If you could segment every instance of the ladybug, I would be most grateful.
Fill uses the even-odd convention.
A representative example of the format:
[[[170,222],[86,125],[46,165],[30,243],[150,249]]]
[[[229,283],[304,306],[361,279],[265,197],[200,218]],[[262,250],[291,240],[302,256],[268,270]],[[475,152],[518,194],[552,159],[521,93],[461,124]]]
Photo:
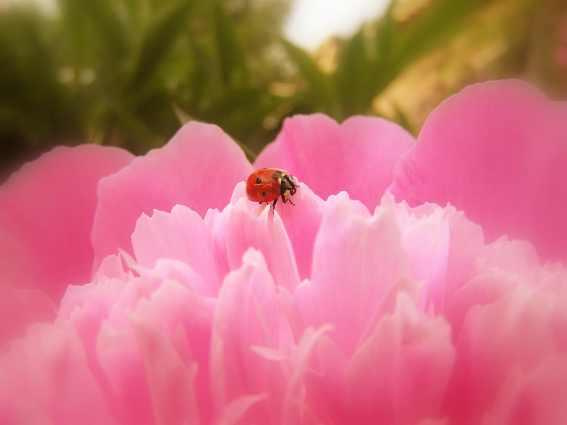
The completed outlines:
[[[294,178],[284,170],[272,168],[263,168],[255,171],[247,178],[246,189],[249,200],[260,203],[272,203],[272,208],[275,208],[277,201],[281,197],[283,203],[289,202],[294,205],[291,198],[296,192],[298,186]]]

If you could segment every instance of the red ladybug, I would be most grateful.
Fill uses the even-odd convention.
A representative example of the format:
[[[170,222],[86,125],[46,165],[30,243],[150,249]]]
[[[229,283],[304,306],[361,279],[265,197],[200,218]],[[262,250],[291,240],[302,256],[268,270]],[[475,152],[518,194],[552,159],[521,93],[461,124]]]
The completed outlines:
[[[277,201],[281,197],[283,203],[289,202],[294,205],[291,198],[297,191],[297,184],[292,176],[283,170],[272,168],[264,168],[254,171],[247,179],[246,189],[248,198],[252,201],[262,203],[272,203],[272,208],[275,208]]]

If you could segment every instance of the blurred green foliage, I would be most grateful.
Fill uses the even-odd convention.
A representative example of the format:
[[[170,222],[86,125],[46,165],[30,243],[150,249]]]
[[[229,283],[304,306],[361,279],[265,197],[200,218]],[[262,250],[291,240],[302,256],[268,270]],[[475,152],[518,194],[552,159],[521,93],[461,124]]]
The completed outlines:
[[[263,120],[278,104],[268,87],[270,81],[280,75],[268,55],[278,36],[281,16],[285,16],[285,2],[275,0],[259,2],[250,1],[144,0],[58,0],[58,13],[53,16],[43,14],[31,7],[19,7],[0,13],[0,63],[7,65],[0,67],[0,153],[3,158],[48,147],[53,144],[91,142],[120,145],[138,153],[163,143],[180,125],[179,116],[215,122],[238,139],[253,143],[263,138]]]
[[[396,2],[392,2],[382,19],[369,32],[367,27],[363,27],[341,46],[336,68],[332,73],[325,73],[318,68],[312,58],[287,42],[286,47],[289,54],[303,78],[307,83],[306,90],[297,95],[304,101],[306,109],[323,111],[339,119],[343,119],[353,114],[371,113],[372,101],[378,95],[407,68],[439,44],[445,42],[460,29],[467,18],[479,8],[490,3],[490,0],[434,0],[408,22],[399,22],[394,16]]]
[[[288,6],[286,0],[213,0],[205,2],[196,0],[58,0],[56,14],[44,14],[30,7],[9,8],[0,13],[0,156],[6,161],[47,149],[54,144],[90,142],[119,145],[139,154],[164,143],[185,120],[196,119],[216,123],[241,143],[251,157],[272,139],[284,117],[291,114],[321,111],[339,119],[358,113],[375,114],[374,101],[406,70],[432,51],[467,29],[467,19],[498,0],[423,0],[424,6],[401,18],[395,14],[399,2],[394,1],[380,21],[363,26],[351,39],[339,41],[332,68],[324,69],[318,58],[281,38],[281,24]],[[412,128],[411,120],[399,109],[393,117],[407,127]]]

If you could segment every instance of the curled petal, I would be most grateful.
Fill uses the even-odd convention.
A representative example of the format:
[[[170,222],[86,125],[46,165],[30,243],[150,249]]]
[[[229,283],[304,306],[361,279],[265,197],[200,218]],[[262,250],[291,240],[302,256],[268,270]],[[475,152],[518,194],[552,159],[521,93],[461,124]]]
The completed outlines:
[[[56,315],[56,304],[43,291],[31,289],[24,289],[14,288],[9,287],[0,287],[0,348],[8,341],[13,338],[24,334],[27,326],[33,323],[53,320]]]
[[[411,424],[425,418],[434,417],[442,413],[441,409],[454,361],[454,349],[451,341],[449,324],[441,318],[430,317],[418,310],[411,299],[402,293],[398,297],[396,307],[393,313],[382,318],[366,341],[360,346],[350,362],[346,377],[351,415],[357,417],[356,423],[371,424],[377,422]]]
[[[191,362],[188,366],[176,351],[165,335],[151,325],[146,323],[143,318],[138,318],[134,323],[134,331],[143,360],[146,381],[150,392],[153,414],[157,424],[170,425],[199,425],[200,418],[195,389],[195,378],[197,374],[197,364]],[[185,338],[181,334],[179,338]]]
[[[130,162],[132,156],[124,150],[93,145],[83,145],[74,148],[60,147],[45,154],[16,172],[0,190],[0,273],[2,277],[2,284],[42,290],[57,302],[68,284],[87,282],[91,277],[93,254],[90,238],[97,200],[97,186],[100,179],[119,170]]]
[[[353,117],[340,124],[322,114],[305,116],[296,116],[285,121],[283,128],[276,140],[263,151],[255,162],[255,166],[284,168],[304,182],[318,195],[324,198],[343,190],[347,191],[350,197],[361,201],[369,208],[374,208],[385,190],[392,183],[393,171],[398,161],[413,145],[413,137],[397,125],[378,118],[362,117]]]
[[[400,293],[397,298],[393,311],[376,320],[373,328],[351,356],[343,356],[339,354],[340,347],[328,339],[320,338],[310,357],[308,369],[304,371],[305,396],[308,408],[312,409],[315,415],[324,421],[342,424],[353,423],[364,425],[379,423],[417,424],[443,414],[443,403],[454,361],[454,349],[451,342],[449,325],[442,318],[430,316],[420,311],[408,294]]]
[[[51,325],[39,325],[31,328],[26,339],[16,341],[0,358],[0,417],[5,425],[36,424],[49,423],[67,425],[82,423],[89,425],[107,424],[114,425],[118,424],[105,400],[104,394],[94,380],[78,337],[70,328],[57,328]]]
[[[140,269],[138,276],[130,275],[125,281],[106,279],[90,284],[72,288],[66,293],[58,319],[52,332],[64,327],[75,330],[79,337],[92,375],[92,380],[104,395],[105,402],[120,424],[132,424],[149,423],[156,418],[163,423],[207,423],[212,417],[207,370],[214,301],[195,292],[193,279],[199,275],[185,272],[174,260],[159,260],[151,271]]]
[[[443,103],[428,118],[411,153],[404,158],[397,171],[392,190],[398,199],[406,199],[412,206],[426,202],[433,202],[443,205],[450,203],[466,213],[469,218],[482,225],[488,239],[493,240],[503,235],[530,240],[542,255],[551,258],[564,258],[567,247],[567,191],[564,183],[567,177],[567,145],[564,138],[567,133],[567,109],[546,99],[532,88],[518,81],[497,81],[470,86]]]
[[[316,236],[320,226],[324,205],[324,201],[320,198],[304,182],[300,181],[297,192],[293,197],[294,205],[278,203],[275,210],[275,214],[269,214],[265,217],[277,223],[282,222],[291,243],[292,255],[295,259],[300,278],[310,277],[314,244]],[[240,183],[235,188],[231,201],[232,206],[237,205],[240,199],[246,197],[244,183]],[[214,212],[210,211],[209,220],[213,227],[223,227],[222,221],[217,220],[215,225]],[[260,212],[263,208],[251,208],[253,216],[264,217]],[[257,243],[255,247],[259,248]]]
[[[299,277],[293,249],[280,215],[269,207],[256,204],[243,198],[239,198],[224,209],[222,213],[208,216],[209,222],[212,229],[216,245],[216,253],[222,257],[220,262],[226,264],[227,270],[235,270],[241,266],[243,256],[250,247],[261,251],[268,265],[269,270],[278,285],[291,289],[296,287],[299,283]],[[306,230],[311,231],[310,227],[306,225]],[[292,205],[287,208],[294,208]]]
[[[121,249],[131,253],[132,249],[130,238],[138,218],[143,213],[150,214],[154,209],[168,211],[176,204],[185,204],[203,216],[208,208],[222,208],[228,201],[233,188],[237,182],[245,179],[252,169],[240,148],[220,129],[213,125],[191,122],[180,129],[167,145],[135,160],[120,172],[102,181],[99,190],[99,201],[93,231],[93,241],[97,262]]]
[[[132,236],[132,242],[134,254],[139,264],[148,267],[153,267],[160,258],[175,259],[191,267],[193,271],[200,275],[207,287],[205,293],[210,294],[216,293],[220,284],[221,277],[219,273],[213,252],[213,239],[209,229],[201,217],[189,208],[181,205],[176,205],[170,213],[155,211],[151,217],[144,214],[139,218]]]
[[[530,375],[539,368],[546,366],[552,357],[556,355],[557,339],[550,324],[553,310],[553,295],[544,291],[536,290],[516,281],[513,286],[495,291],[495,285],[493,281],[491,293],[485,291],[483,298],[476,297],[480,303],[469,309],[461,329],[455,338],[457,353],[456,362],[448,394],[447,408],[458,423],[471,424],[479,423],[489,412],[501,409],[500,403],[514,402],[520,407],[531,409],[532,401],[521,396],[529,383],[523,378]],[[526,423],[535,425],[540,422],[525,417]],[[551,409],[548,414],[556,411],[554,407],[548,405]],[[489,423],[515,423],[505,421]],[[486,284],[481,281],[476,284]]]
[[[292,333],[286,317],[286,306],[289,302],[289,296],[275,285],[261,254],[257,251],[251,250],[244,255],[244,262],[241,268],[227,276],[220,292],[214,321],[211,363],[211,379],[217,407],[222,411],[229,404],[243,394],[254,395],[265,393],[265,399],[248,414],[250,423],[278,424],[281,414],[281,401],[285,387],[286,374],[282,364],[261,354],[265,351],[279,352],[285,357],[293,341]]]
[[[402,241],[407,257],[412,278],[420,283],[423,301],[428,308],[432,308],[437,312],[446,312],[446,306],[456,291],[464,285],[476,272],[476,265],[484,249],[484,235],[481,227],[467,220],[463,213],[457,211],[452,207],[441,208],[434,204],[425,204],[415,208],[411,208],[405,203],[395,203],[389,194],[383,198],[383,207],[393,208],[402,236]]]
[[[278,213],[284,225],[292,245],[298,270],[301,278],[307,278],[311,273],[313,252],[316,236],[320,227],[324,205],[324,202],[317,196],[316,196],[306,184],[302,184],[294,196],[294,201],[295,205],[291,208],[279,208]]]
[[[320,229],[315,243],[311,281],[305,282],[295,294],[306,324],[317,327],[329,323],[334,327],[333,336],[341,347],[348,353],[355,347],[373,319],[381,310],[388,294],[406,275],[407,266],[401,243],[401,235],[392,211],[385,208],[372,217],[361,203],[349,200],[343,193],[327,202]]]

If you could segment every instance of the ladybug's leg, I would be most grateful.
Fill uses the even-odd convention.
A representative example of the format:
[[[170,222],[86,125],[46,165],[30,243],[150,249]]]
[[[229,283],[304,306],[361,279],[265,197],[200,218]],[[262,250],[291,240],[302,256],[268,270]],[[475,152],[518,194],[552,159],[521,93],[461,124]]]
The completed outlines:
[[[288,192],[286,192],[282,194],[281,197],[283,203],[288,203],[288,202],[292,204],[293,205],[295,205],[292,200],[290,194],[289,196]]]
[[[275,210],[276,205],[278,200],[278,198],[276,198],[273,202],[271,206],[273,207],[271,208]]]

